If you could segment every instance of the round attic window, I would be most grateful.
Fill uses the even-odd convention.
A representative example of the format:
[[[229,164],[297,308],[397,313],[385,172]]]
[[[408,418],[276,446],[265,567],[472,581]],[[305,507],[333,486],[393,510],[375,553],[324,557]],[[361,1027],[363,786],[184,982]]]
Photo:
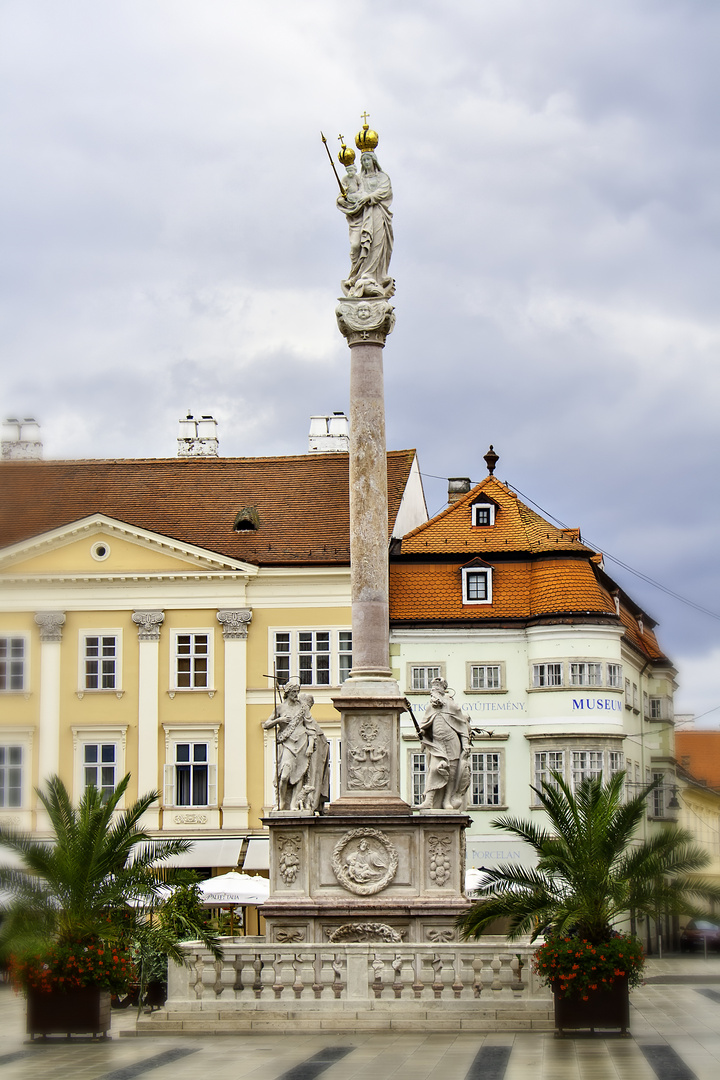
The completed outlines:
[[[92,545],[91,552],[92,557],[97,561],[103,561],[110,555],[110,548],[107,542],[101,541]]]

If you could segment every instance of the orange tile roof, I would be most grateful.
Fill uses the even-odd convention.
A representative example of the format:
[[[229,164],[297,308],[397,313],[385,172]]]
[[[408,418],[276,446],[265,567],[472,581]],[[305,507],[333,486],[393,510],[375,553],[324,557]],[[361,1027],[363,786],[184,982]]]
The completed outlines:
[[[602,556],[581,542],[579,529],[557,528],[523,503],[506,485],[490,475],[467,494],[402,539],[400,551],[393,551],[390,567],[390,616],[393,624],[446,621],[528,620],[533,618],[590,615],[615,621],[618,617],[613,596],[617,593],[626,640],[649,660],[666,660],[653,633],[654,621],[645,616],[602,570]],[[476,556],[493,565],[492,604],[462,605],[461,568]],[[492,500],[497,507],[493,526],[472,526],[471,505],[483,496]]]
[[[433,554],[459,554],[466,552],[474,554],[525,553],[568,551],[591,553],[591,549],[581,543],[579,530],[559,528],[551,524],[520,501],[513,492],[493,476],[488,476],[467,494],[429,521],[405,536],[402,541],[402,554],[428,555]],[[472,525],[470,507],[479,495],[487,495],[497,504],[494,525],[478,527]]]
[[[390,562],[390,620],[395,625],[425,621],[447,621],[526,620],[545,615],[576,614],[589,614],[615,617],[615,607],[607,591],[599,585],[588,560],[573,559],[496,562],[493,574],[491,604],[466,605],[462,603],[461,564],[456,561]]]
[[[631,613],[622,603],[620,609],[620,617],[626,631],[626,638],[640,651],[651,659],[666,659],[665,655],[659,645],[653,629],[654,621],[650,619],[639,620],[637,616]]]
[[[712,788],[720,789],[720,731],[675,731],[675,755],[680,765],[694,777],[705,782]]]
[[[97,513],[221,554],[258,565],[349,563],[349,515],[348,454],[336,453],[260,458],[215,458],[1,462],[0,467],[0,547],[16,543]],[[413,449],[388,452],[389,532],[395,520],[415,455]],[[234,533],[233,524],[239,510],[252,505],[259,509],[260,530]]]

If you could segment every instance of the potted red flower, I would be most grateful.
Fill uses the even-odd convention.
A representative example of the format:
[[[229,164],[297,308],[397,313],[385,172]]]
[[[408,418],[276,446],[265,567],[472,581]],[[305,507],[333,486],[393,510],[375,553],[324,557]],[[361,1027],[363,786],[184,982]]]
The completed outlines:
[[[618,1029],[626,1035],[629,1024],[629,990],[641,983],[645,957],[638,938],[619,934],[598,944],[583,938],[564,935],[550,935],[534,955],[533,968],[543,981],[552,987],[555,1006],[555,1027],[560,1036],[567,1029]]]
[[[180,961],[179,936],[173,926],[153,926],[152,916],[167,889],[157,864],[189,848],[192,842],[182,839],[154,841],[139,824],[144,813],[159,796],[154,792],[142,797],[126,810],[117,809],[130,780],[127,775],[109,795],[89,786],[75,808],[60,778],[50,778],[46,792],[37,792],[53,827],[52,843],[0,828],[0,843],[22,858],[24,870],[0,867],[0,884],[15,895],[0,929],[0,958],[7,963],[13,983],[28,996],[27,1027],[29,1035],[106,1033],[110,1026],[110,995],[123,993],[138,978],[130,951],[152,938],[162,946],[167,956]],[[213,953],[220,955],[215,937],[206,927],[187,918],[186,936],[202,938]],[[173,879],[180,882],[183,871],[176,871]]]

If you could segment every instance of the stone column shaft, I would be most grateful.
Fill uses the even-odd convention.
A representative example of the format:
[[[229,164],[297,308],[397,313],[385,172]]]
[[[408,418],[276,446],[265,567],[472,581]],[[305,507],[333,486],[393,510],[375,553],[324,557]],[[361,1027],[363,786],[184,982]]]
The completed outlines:
[[[350,519],[353,652],[353,678],[390,677],[389,657],[388,568],[388,504],[383,371],[383,346],[375,342],[359,342],[351,345],[350,438]]]

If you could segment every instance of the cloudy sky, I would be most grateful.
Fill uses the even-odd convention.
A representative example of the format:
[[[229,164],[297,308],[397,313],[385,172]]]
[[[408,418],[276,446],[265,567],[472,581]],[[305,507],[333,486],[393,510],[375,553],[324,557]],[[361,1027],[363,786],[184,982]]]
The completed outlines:
[[[488,443],[500,453],[498,476],[607,554],[606,568],[660,623],[659,636],[681,672],[677,707],[720,721],[720,540],[718,459],[720,446],[720,152],[718,137],[720,6],[713,0],[358,0],[352,6],[332,0],[112,0],[5,0],[0,7],[0,84],[4,159],[0,183],[0,413],[40,419],[46,458],[173,456],[178,419],[185,410],[216,415],[225,456],[305,452],[310,415],[348,407],[348,351],[335,326],[334,307],[348,265],[346,224],[335,207],[335,182],[318,134],[354,136],[364,109],[380,135],[378,158],[393,181],[397,326],[385,349],[388,446],[417,447],[431,514],[444,505],[447,475],[482,477]],[[707,611],[698,610],[621,568],[609,555]]]

